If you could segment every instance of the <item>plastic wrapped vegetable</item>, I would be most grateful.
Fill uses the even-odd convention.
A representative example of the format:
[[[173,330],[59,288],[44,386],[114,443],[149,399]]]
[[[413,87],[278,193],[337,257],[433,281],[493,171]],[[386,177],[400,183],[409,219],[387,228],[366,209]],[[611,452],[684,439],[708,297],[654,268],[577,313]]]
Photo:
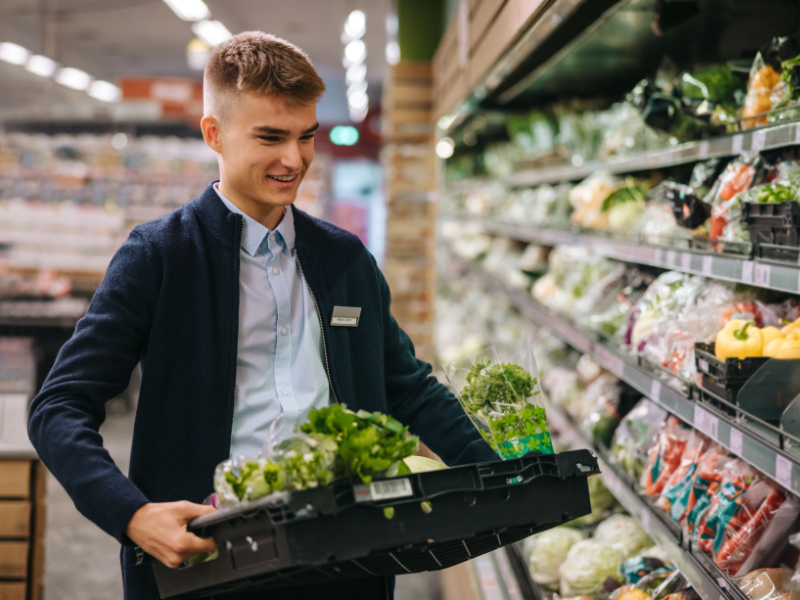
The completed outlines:
[[[729,464],[737,459],[725,449],[717,444],[713,444],[709,447],[700,460],[692,480],[685,511],[681,521],[681,525],[685,535],[692,536],[698,524],[709,507],[716,502],[717,495],[722,483],[723,474]]]
[[[603,520],[617,503],[616,499],[606,487],[600,476],[593,476],[588,478],[588,484],[590,500],[592,511],[588,514],[573,520],[568,523],[568,527],[579,527],[588,526]]]
[[[791,570],[780,568],[760,568],[750,572],[736,582],[739,588],[752,600],[800,600],[800,592],[791,590]]]
[[[651,448],[648,454],[648,462],[643,474],[642,486],[649,497],[658,497],[672,474],[679,467],[682,454],[691,435],[692,429],[687,425],[675,417],[670,417],[659,432],[655,443]]]
[[[766,125],[768,121],[766,113],[784,104],[791,95],[791,91],[786,84],[782,81],[780,72],[765,62],[760,52],[755,59],[751,71],[742,115],[743,119],[742,128],[747,129]]]
[[[286,489],[286,475],[281,465],[266,459],[252,459],[241,457],[234,457],[219,464],[215,470],[214,479],[214,486],[217,505],[221,507],[236,506]]]
[[[515,362],[500,362],[494,347],[465,358],[445,367],[448,379],[458,392],[458,397],[464,408],[483,437],[502,458],[509,459],[521,456],[531,451],[552,454],[553,450],[533,353],[530,342],[526,340],[518,351]]]
[[[623,559],[620,551],[605,544],[592,540],[583,540],[572,546],[564,562],[559,569],[560,587],[562,596],[585,596],[598,600],[607,597],[608,593],[604,586],[606,580],[610,578],[618,582],[621,581],[620,565]]]
[[[683,519],[689,507],[694,477],[703,455],[710,444],[709,440],[696,430],[692,430],[691,434],[681,457],[679,466],[670,477],[665,486],[658,504],[677,524]]]
[[[624,561],[621,566],[621,571],[625,579],[628,584],[636,584],[644,577],[657,570],[666,568],[666,564],[659,559],[640,556],[634,556]]]
[[[559,569],[564,562],[571,548],[577,543],[585,539],[584,534],[578,530],[568,527],[557,527],[535,535],[525,540],[524,545],[525,552],[528,558],[528,564],[531,578],[537,583],[552,591],[559,591]]]
[[[616,463],[620,466],[637,481],[640,481],[646,463],[648,451],[654,442],[655,433],[664,421],[667,415],[663,409],[646,399],[642,399],[623,419],[616,431],[613,439],[612,450]]]
[[[619,551],[625,560],[644,548],[654,544],[635,519],[627,515],[615,514],[599,524],[594,533],[593,540],[605,544]]]

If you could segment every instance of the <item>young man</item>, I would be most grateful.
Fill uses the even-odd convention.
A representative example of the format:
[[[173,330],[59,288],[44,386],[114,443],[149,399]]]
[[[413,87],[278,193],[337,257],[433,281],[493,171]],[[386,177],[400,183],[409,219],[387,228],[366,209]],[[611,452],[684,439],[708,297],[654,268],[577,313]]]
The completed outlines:
[[[314,407],[342,401],[352,408],[388,412],[406,424],[450,465],[496,459],[449,391],[430,376],[430,366],[415,359],[413,345],[391,316],[389,290],[373,258],[356,237],[293,208],[298,187],[313,160],[317,102],[325,88],[304,52],[285,41],[257,31],[239,34],[213,51],[204,76],[205,115],[201,122],[205,140],[218,154],[221,177],[192,202],[161,219],[136,228],[114,258],[88,312],[60,354],[30,412],[29,435],[43,461],[71,495],[79,511],[121,542],[125,599],[154,600],[160,597],[149,565],[136,566],[135,545],[173,568],[194,554],[211,549],[215,543],[186,532],[187,521],[213,510],[199,504],[212,490],[212,475],[217,464],[235,454],[258,455],[275,420],[290,429]],[[123,391],[137,362],[143,369],[128,478],[118,470],[104,448],[98,430],[105,417],[104,404]],[[390,598],[392,579],[373,578],[230,596],[242,599]],[[361,308],[357,327],[335,327],[334,314],[341,307]]]

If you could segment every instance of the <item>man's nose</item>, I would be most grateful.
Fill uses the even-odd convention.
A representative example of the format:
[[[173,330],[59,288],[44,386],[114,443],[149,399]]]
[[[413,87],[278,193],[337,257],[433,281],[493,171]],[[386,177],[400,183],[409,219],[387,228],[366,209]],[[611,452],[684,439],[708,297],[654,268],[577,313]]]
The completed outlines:
[[[287,168],[294,170],[301,168],[302,164],[302,158],[299,146],[297,143],[287,143],[282,158],[282,164]]]

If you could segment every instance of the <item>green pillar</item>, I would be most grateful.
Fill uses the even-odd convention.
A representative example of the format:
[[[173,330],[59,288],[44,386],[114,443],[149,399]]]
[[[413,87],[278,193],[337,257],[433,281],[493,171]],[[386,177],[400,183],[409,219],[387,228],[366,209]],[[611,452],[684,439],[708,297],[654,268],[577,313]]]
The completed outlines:
[[[398,42],[400,49],[400,57],[402,61],[427,62],[432,60],[441,38],[448,23],[448,18],[455,0],[396,0],[398,23]]]

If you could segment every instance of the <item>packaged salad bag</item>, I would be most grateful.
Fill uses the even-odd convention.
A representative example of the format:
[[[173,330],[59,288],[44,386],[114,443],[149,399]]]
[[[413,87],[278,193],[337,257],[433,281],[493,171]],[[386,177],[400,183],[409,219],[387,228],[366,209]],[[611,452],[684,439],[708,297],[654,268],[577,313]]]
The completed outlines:
[[[540,382],[530,340],[525,340],[509,362],[501,361],[494,345],[444,366],[448,380],[465,410],[480,433],[501,458],[506,460],[520,457],[532,451],[551,455],[553,450]]]

